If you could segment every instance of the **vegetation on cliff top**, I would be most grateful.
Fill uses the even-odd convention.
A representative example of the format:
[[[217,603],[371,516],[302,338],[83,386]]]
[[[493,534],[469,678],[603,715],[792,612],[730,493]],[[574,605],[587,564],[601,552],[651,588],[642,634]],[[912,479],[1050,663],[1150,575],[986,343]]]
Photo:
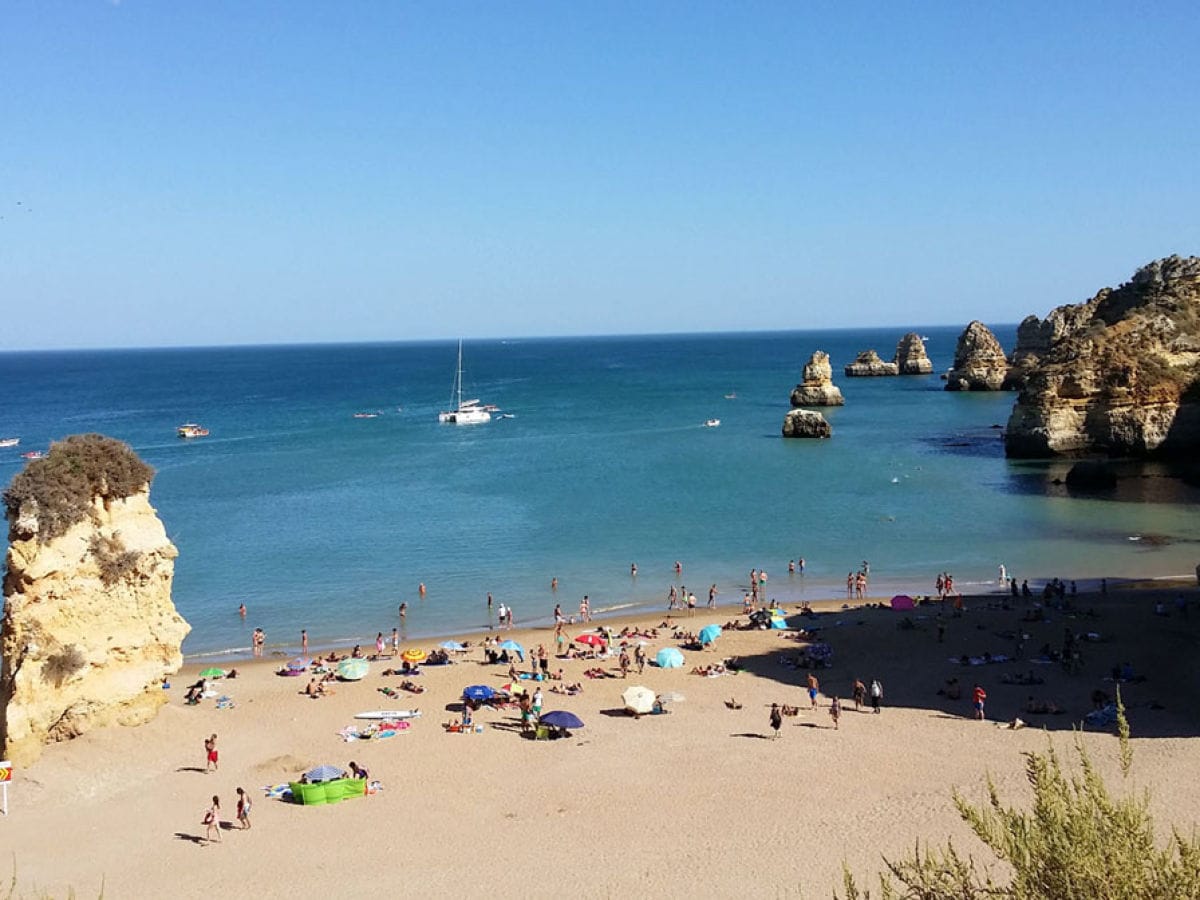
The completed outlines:
[[[72,435],[52,444],[46,457],[29,463],[12,481],[2,496],[10,523],[15,522],[23,505],[32,513],[35,504],[39,540],[45,542],[64,534],[71,526],[88,518],[94,500],[98,498],[107,501],[124,499],[138,492],[152,480],[155,470],[140,459],[126,443],[98,434]]]

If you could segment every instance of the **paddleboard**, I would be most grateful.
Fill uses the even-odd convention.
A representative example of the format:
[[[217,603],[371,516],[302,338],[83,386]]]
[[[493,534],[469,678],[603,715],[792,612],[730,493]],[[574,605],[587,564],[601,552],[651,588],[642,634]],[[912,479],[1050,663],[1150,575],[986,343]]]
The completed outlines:
[[[355,719],[366,720],[403,720],[421,717],[420,710],[377,710],[373,711],[362,712],[355,715]]]

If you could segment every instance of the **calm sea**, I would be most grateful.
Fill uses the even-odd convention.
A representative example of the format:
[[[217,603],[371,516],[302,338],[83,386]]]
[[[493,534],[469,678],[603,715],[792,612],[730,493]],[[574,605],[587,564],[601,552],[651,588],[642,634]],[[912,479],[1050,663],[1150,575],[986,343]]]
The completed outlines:
[[[125,440],[158,470],[151,497],[178,548],[174,601],[194,628],[184,647],[189,655],[246,652],[252,628],[262,626],[275,648],[296,648],[301,627],[316,645],[370,640],[398,624],[397,604],[408,602],[407,633],[413,638],[487,626],[485,593],[514,607],[518,625],[549,621],[556,601],[572,612],[585,592],[599,609],[664,605],[669,585],[682,582],[703,599],[714,582],[725,600],[740,598],[752,566],[767,569],[771,596],[814,599],[843,594],[846,573],[869,559],[873,591],[930,590],[935,573],[949,569],[961,584],[995,580],[1000,563],[1019,578],[1186,573],[1199,561],[1197,496],[1150,471],[1113,499],[1081,499],[1049,483],[1066,468],[1010,463],[1003,456],[999,433],[1013,402],[1012,394],[947,394],[937,376],[872,379],[838,378],[847,406],[827,412],[835,433],[829,442],[785,441],[779,435],[789,393],[811,351],[825,349],[839,368],[868,346],[890,358],[900,330],[847,331],[467,342],[464,349],[467,389],[513,416],[470,428],[437,424],[454,378],[456,346],[446,343],[1,354],[0,359],[0,437],[21,436],[20,448],[0,451],[0,481],[6,483],[23,463],[19,454],[71,433],[97,431]],[[925,330],[936,372],[950,366],[958,328]],[[187,420],[210,428],[209,438],[180,441],[174,428]],[[805,575],[787,576],[788,560],[805,557]],[[997,336],[1011,347],[1015,329],[1000,327]]]

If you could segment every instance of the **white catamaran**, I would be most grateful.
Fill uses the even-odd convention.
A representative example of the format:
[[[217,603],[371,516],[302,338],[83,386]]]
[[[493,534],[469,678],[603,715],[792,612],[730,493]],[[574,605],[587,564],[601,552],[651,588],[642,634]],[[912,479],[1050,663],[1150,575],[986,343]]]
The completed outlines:
[[[455,379],[452,391],[451,402],[454,408],[449,411],[440,412],[438,418],[439,422],[460,425],[482,424],[490,421],[494,407],[480,405],[479,399],[471,399],[464,401],[462,397],[462,342],[460,338],[458,350],[458,359]]]

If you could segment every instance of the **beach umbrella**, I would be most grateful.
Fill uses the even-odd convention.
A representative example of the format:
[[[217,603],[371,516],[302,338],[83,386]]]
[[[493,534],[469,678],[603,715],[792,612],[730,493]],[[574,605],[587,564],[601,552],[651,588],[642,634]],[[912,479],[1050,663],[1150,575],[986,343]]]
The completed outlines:
[[[325,782],[345,777],[345,770],[335,766],[329,765],[321,765],[305,773],[306,780],[310,783]]]
[[[465,699],[473,701],[484,701],[492,699],[495,695],[496,691],[491,686],[485,685],[472,685],[463,690],[462,695]]]
[[[786,629],[788,626],[786,620],[781,617],[777,616],[770,619],[770,629]]]
[[[899,610],[910,610],[914,608],[915,604],[912,598],[908,595],[895,595],[891,601],[891,608]]]
[[[423,650],[418,648],[409,648],[402,652],[401,657],[402,660],[410,663],[420,663],[425,661],[427,657],[427,653]]]
[[[625,709],[636,714],[645,714],[651,712],[656,701],[656,694],[648,688],[643,686],[631,686],[622,693]]]
[[[510,639],[502,642],[499,646],[500,650],[505,650],[510,652],[514,652],[523,660],[524,654],[525,652],[523,646],[517,642]]]
[[[701,644],[707,644],[712,643],[715,639],[721,635],[722,631],[721,627],[715,624],[711,624],[701,629],[697,638]]]
[[[208,668],[200,672],[200,678],[220,678],[226,676],[226,671],[220,668],[212,667],[213,668]]]
[[[369,670],[369,664],[367,660],[359,658],[350,658],[339,662],[337,668],[337,674],[339,678],[348,681],[355,681],[360,680],[365,677]]]
[[[311,663],[311,659],[304,657],[300,657],[290,661],[287,665],[287,669],[294,671],[304,671]]]
[[[678,668],[683,666],[684,662],[684,657],[681,651],[673,647],[666,647],[659,650],[655,658],[658,666],[662,668]]]
[[[592,633],[588,633],[576,637],[574,641],[594,647],[604,646],[606,642],[604,638],[597,634]]]
[[[685,700],[684,695],[678,692],[667,692],[659,695],[658,699],[663,702],[681,702]]]
[[[539,722],[552,727],[567,729],[575,729],[584,727],[584,724],[575,714],[568,711],[557,710],[545,713],[540,717]]]
[[[443,642],[439,645],[441,649],[452,651],[461,652],[466,650],[465,646],[459,642],[450,640]]]

